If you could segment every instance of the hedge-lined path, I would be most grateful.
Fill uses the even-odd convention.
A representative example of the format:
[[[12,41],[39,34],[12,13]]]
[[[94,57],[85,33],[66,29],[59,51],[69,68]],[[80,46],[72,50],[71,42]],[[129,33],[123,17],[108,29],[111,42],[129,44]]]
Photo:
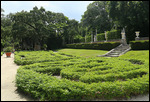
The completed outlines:
[[[1,55],[1,101],[34,101],[34,99],[31,99],[33,98],[27,96],[24,94],[19,93],[16,91],[17,87],[15,87],[15,83],[14,83],[16,72],[17,74],[17,69],[20,67],[18,66],[14,63],[14,54],[12,54],[10,58],[7,58],[5,54],[4,53],[2,57]],[[149,94],[145,94],[147,95],[140,95],[127,100],[123,99],[124,100],[117,100],[120,101],[149,101]],[[118,101],[114,99],[109,100],[105,100],[95,99],[95,101]]]
[[[15,81],[14,83],[16,72],[17,74],[17,69],[20,67],[18,66],[14,63],[14,54],[11,55],[11,57],[7,58],[5,54],[4,53],[1,57],[1,101],[34,101],[34,100],[20,93],[19,93],[16,91],[17,87],[15,87]]]

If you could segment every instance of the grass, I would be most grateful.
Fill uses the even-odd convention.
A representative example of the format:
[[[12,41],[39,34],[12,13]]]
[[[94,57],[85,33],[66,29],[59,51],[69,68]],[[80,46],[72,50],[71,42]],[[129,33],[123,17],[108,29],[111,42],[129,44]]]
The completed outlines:
[[[109,51],[101,50],[97,50],[83,49],[72,49],[67,48],[63,49],[56,50],[59,52],[66,53],[72,55],[80,56],[88,58],[89,57],[96,57],[98,55],[102,55],[108,52]]]
[[[137,59],[149,60],[149,50],[132,50],[130,51],[119,57],[119,58],[132,59],[136,58]]]

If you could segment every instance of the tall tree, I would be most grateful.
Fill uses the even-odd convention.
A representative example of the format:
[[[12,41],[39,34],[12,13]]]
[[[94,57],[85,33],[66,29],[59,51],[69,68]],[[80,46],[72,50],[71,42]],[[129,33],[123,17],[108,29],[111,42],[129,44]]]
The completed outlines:
[[[87,9],[88,10],[84,12],[84,15],[82,15],[81,23],[82,21],[84,26],[85,24],[87,28],[88,26],[88,28],[93,30],[94,32],[97,28],[99,34],[100,33],[101,33],[107,30],[110,30],[111,28],[111,22],[110,22],[108,14],[106,10],[107,2],[105,1],[96,1],[88,5]]]
[[[23,46],[23,42],[24,43],[32,45],[33,48],[35,44],[42,45],[45,43],[48,43],[47,40],[50,39],[55,42],[58,40],[53,40],[54,38],[59,37],[59,38],[63,37],[63,28],[68,25],[66,23],[68,19],[69,18],[65,17],[62,13],[53,13],[49,11],[46,11],[42,6],[39,10],[37,7],[34,7],[32,11],[31,9],[30,12],[25,11],[19,12],[15,14],[12,16],[12,20],[15,22],[13,26],[13,34],[15,38],[20,38]],[[53,44],[51,44],[47,47],[49,47]]]
[[[130,40],[134,40],[135,36],[135,31],[139,30],[141,34],[140,35],[141,37],[148,36],[149,36],[149,1],[109,1],[108,6],[108,12],[110,16],[116,24],[117,26],[118,24],[121,28],[125,27],[126,31],[127,40],[130,41]]]
[[[12,46],[13,44],[13,40],[11,31],[12,29],[12,25],[13,23],[10,18],[11,14],[10,12],[10,14],[6,16],[2,13],[5,11],[1,8],[1,48],[3,48],[7,46]]]

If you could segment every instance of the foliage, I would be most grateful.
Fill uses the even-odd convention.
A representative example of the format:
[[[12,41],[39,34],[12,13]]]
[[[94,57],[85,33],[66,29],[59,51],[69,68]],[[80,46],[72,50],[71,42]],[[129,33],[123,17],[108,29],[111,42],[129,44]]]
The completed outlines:
[[[88,32],[92,31],[95,35],[96,34],[95,30],[97,29],[98,34],[103,33],[104,31],[119,30],[121,31],[124,27],[125,29],[127,42],[134,40],[135,36],[135,31],[139,31],[141,32],[140,36],[142,37],[146,37],[149,36],[149,1],[96,1],[88,5],[87,9],[84,13],[84,15],[82,15],[81,24],[88,28]],[[119,36],[115,34],[113,37],[112,35],[110,39],[115,36],[118,38],[120,38],[120,34]]]
[[[110,30],[112,31],[107,31],[107,34],[108,40],[115,39],[121,39],[121,31],[119,30]]]
[[[112,29],[109,27],[111,27],[111,23],[109,19],[108,14],[106,10],[107,5],[107,1],[96,1],[92,3],[90,3],[87,7],[87,9],[84,13],[84,15],[82,15],[81,24],[82,22],[84,26],[87,27],[93,31],[95,31],[97,29],[98,31],[96,32],[101,33],[102,33],[107,30],[108,30]]]
[[[15,14],[11,17],[14,22],[15,22],[12,29],[13,33],[13,37],[21,41],[23,47],[23,43],[27,44],[28,46],[33,47],[37,44],[38,45],[44,45],[42,44],[47,43],[47,40],[51,39],[53,36],[56,37],[62,36],[62,32],[63,27],[67,26],[66,22],[67,22],[68,19],[61,13],[53,13],[49,11],[46,11],[42,6],[39,10],[37,7],[34,7],[32,11],[31,9],[30,12],[24,11],[19,12]],[[52,44],[48,45],[48,47]],[[57,30],[57,35],[56,33]],[[21,35],[19,34],[22,33]]]
[[[149,36],[149,1],[93,1],[95,2],[88,4],[87,9],[82,16],[81,22],[80,23],[74,19],[70,20],[62,13],[57,13],[49,11],[46,11],[43,7],[39,8],[35,6],[32,10],[28,11],[23,11],[12,14],[10,14],[6,16],[5,17],[3,13],[4,11],[1,7],[1,48],[3,48],[13,42],[15,49],[28,50],[34,50],[34,46],[39,45],[47,44],[47,49],[55,49],[63,47],[66,44],[74,43],[87,42],[92,42],[91,39],[91,34],[96,35],[94,34],[98,34],[98,38],[99,40],[103,40],[104,38],[104,34],[100,34],[107,30],[108,36],[109,34],[108,39],[120,38],[120,33],[123,28],[125,28],[127,42],[134,40],[135,36],[135,31],[140,31],[140,37],[145,37]],[[86,41],[85,40],[85,35],[86,37]]]
[[[125,27],[126,31],[126,36],[128,41],[134,40],[135,36],[135,31],[140,31],[141,33],[140,37],[145,37],[149,36],[149,28],[148,30],[149,26],[149,1],[109,1],[108,4],[108,13],[117,27],[120,28],[118,27],[122,28]]]
[[[3,50],[2,52],[1,50],[1,57],[4,53]]]
[[[149,40],[141,40],[137,41],[130,41],[130,45],[132,50],[149,50]]]
[[[46,44],[43,44],[43,47],[46,51],[47,45]]]
[[[13,51],[13,47],[9,47],[11,46],[7,47],[4,49],[4,52],[12,52]]]
[[[104,41],[105,39],[105,33],[100,33],[102,34],[97,34],[97,41]]]
[[[2,49],[7,46],[11,46],[11,44],[12,44],[16,41],[13,41],[11,29],[12,29],[12,25],[13,23],[10,18],[9,16],[12,14],[10,14],[5,17],[4,14],[0,14],[2,15],[1,18],[1,47]],[[1,8],[1,13],[3,11]]]
[[[138,51],[137,53],[134,51],[130,51],[118,58],[105,58],[101,57],[97,58],[86,58],[71,56],[70,55],[71,59],[59,60],[53,57],[51,61],[39,63],[34,62],[33,64],[22,66],[17,70],[16,83],[17,89],[26,93],[31,95],[31,96],[40,100],[62,101],[77,100],[92,100],[95,98],[101,99],[122,98],[131,97],[129,96],[147,93],[149,92],[149,58],[146,56],[149,55],[149,51]],[[18,54],[26,55],[27,52],[15,52],[15,56]],[[138,62],[140,61],[144,63],[141,64],[137,63],[130,63],[133,59]],[[36,51],[30,52],[30,56],[35,56]],[[69,55],[65,53],[61,53],[57,52],[64,57]],[[58,75],[61,74],[61,79],[56,78],[54,75]],[[46,51],[41,53],[47,53]],[[50,56],[58,57],[54,55]]]
[[[34,51],[36,52],[29,51],[26,51],[22,52],[15,52],[16,56],[15,54],[15,60],[13,61],[19,65],[25,65],[34,63],[43,62],[47,62],[55,60],[59,60],[72,59],[68,56],[66,56],[56,53],[55,53],[52,51]]]

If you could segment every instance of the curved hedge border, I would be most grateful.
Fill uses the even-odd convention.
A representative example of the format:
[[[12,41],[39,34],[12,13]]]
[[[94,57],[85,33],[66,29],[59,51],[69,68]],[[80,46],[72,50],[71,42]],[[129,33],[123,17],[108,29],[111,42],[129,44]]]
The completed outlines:
[[[121,98],[128,97],[132,95],[136,95],[141,94],[148,92],[149,92],[149,62],[144,60],[144,59],[138,59],[137,63],[139,60],[143,62],[142,64],[136,63],[131,63],[131,59],[118,58],[113,58],[109,59],[105,58],[86,58],[74,57],[71,59],[59,60],[55,60],[48,62],[30,64],[30,65],[21,66],[17,71],[16,81],[16,85],[18,89],[32,96],[41,100],[46,100],[50,101],[55,100],[63,101],[70,100],[79,100],[84,99],[91,100],[95,98],[104,98],[108,99],[115,98]],[[57,74],[59,74],[64,78],[60,79],[59,79],[53,76],[53,75]],[[65,56],[63,52],[64,58]],[[133,60],[136,61],[136,59]]]

